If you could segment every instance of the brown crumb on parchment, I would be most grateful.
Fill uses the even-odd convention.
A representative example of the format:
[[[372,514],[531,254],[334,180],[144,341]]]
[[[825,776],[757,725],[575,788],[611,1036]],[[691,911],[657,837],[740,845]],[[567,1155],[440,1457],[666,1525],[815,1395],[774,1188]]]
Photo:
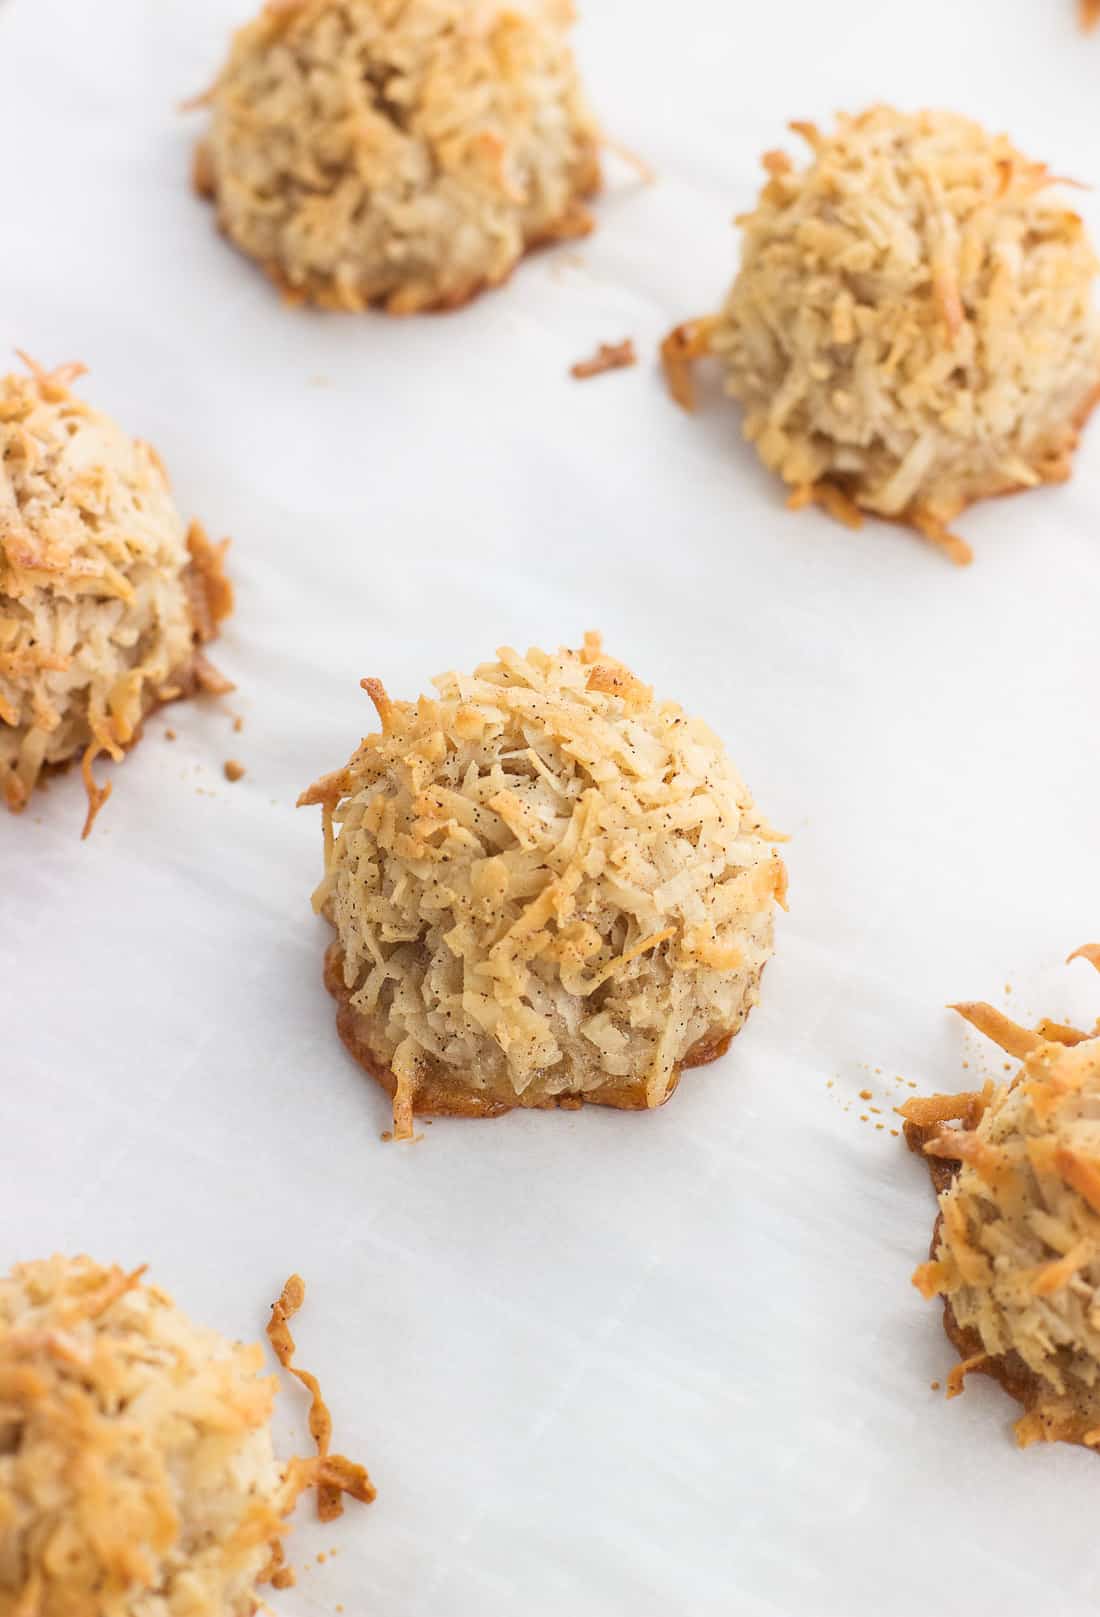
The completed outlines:
[[[601,343],[592,358],[578,362],[571,366],[569,374],[576,379],[588,379],[613,370],[634,366],[637,362],[637,357],[632,339],[628,338],[617,344]]]
[[[231,759],[225,762],[223,768],[225,777],[229,782],[234,783],[242,779],[246,772],[244,765],[237,760]]]

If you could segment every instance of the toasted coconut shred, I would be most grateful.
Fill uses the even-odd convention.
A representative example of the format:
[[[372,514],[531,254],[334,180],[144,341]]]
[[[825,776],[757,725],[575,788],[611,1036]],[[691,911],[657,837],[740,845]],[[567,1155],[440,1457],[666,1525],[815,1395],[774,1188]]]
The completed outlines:
[[[208,97],[213,122],[193,169],[196,189],[213,199],[225,234],[259,263],[290,298],[354,312],[376,302],[395,314],[455,306],[506,278],[524,252],[537,243],[587,234],[593,222],[582,201],[599,186],[598,132],[585,103],[565,36],[573,14],[565,0],[526,0],[509,6],[486,0],[298,0],[268,7],[234,39],[228,60]]]
[[[911,525],[958,563],[970,560],[970,549],[948,529],[953,518],[974,500],[1067,478],[1078,434],[1100,388],[1100,325],[1092,300],[1097,261],[1079,216],[1067,208],[1045,166],[1025,159],[1007,140],[953,114],[926,111],[908,115],[880,105],[858,116],[841,116],[831,136],[806,123],[790,126],[810,145],[811,161],[801,170],[781,151],[766,156],[768,179],[754,211],[738,220],[743,233],[742,266],[720,314],[670,333],[663,351],[671,392],[691,408],[690,364],[702,354],[713,354],[724,366],[726,391],[744,406],[744,431],[765,464],[792,487],[795,507],[812,502],[852,524],[864,510]]]
[[[342,1515],[344,1494],[367,1504],[376,1497],[376,1491],[364,1467],[331,1452],[332,1418],[316,1376],[294,1364],[295,1345],[288,1322],[301,1309],[306,1288],[300,1276],[292,1274],[272,1309],[267,1335],[280,1364],[306,1387],[311,1396],[309,1427],[317,1448],[317,1458],[310,1462],[297,1462],[304,1485],[316,1487],[319,1519],[330,1522]]]
[[[1023,1064],[1011,1082],[970,1095],[913,1100],[901,1109],[910,1146],[926,1153],[939,1188],[939,1214],[930,1261],[917,1268],[913,1281],[925,1297],[943,1296],[947,1334],[964,1356],[948,1385],[949,1395],[961,1390],[967,1374],[977,1371],[996,1377],[1027,1409],[1015,1426],[1019,1444],[1058,1440],[1100,1446],[1100,1022],[1091,1033],[1065,1027],[1055,1039],[1047,1022],[1037,1032],[1019,1026],[986,1004],[965,1004],[955,1008]],[[1100,968],[1100,950],[1090,945],[1077,953]]]
[[[22,810],[44,770],[80,759],[89,805],[86,833],[110,790],[96,785],[92,766],[101,753],[117,760],[136,738],[150,709],[200,686],[230,688],[197,651],[232,607],[232,593],[223,571],[224,546],[212,546],[197,523],[188,529],[174,507],[165,470],[154,450],[81,402],[69,389],[82,367],[71,366],[48,374],[29,362],[30,374],[0,378],[0,788],[10,810]]]
[[[331,1488],[343,1473],[314,1459],[277,1463],[269,1429],[277,1380],[264,1374],[261,1346],[236,1344],[189,1321],[163,1292],[121,1269],[103,1267],[86,1258],[54,1258],[17,1267],[0,1281],[0,1617],[250,1617],[258,1608],[257,1584],[288,1581],[281,1546],[287,1516],[302,1490],[317,1483]],[[347,1466],[358,1498],[372,1497],[365,1472]]]
[[[391,701],[377,680],[364,682],[378,710],[382,732],[366,737],[345,768],[321,780],[300,799],[324,808],[326,871],[313,902],[337,929],[328,967],[328,983],[342,1004],[339,1029],[352,1051],[394,1094],[395,1133],[407,1137],[416,1110],[488,1114],[519,1105],[579,1105],[583,1099],[627,1107],[656,1107],[668,1097],[682,1068],[720,1055],[758,998],[758,980],[772,949],[774,904],[785,899],[785,871],[769,832],[714,734],[672,702],[661,703],[591,635],[581,652],[501,651],[471,675],[447,673],[434,682],[439,695],[410,703]]]
[[[628,338],[617,344],[601,343],[592,357],[575,363],[570,368],[570,373],[574,379],[582,380],[589,379],[613,370],[632,367],[638,362],[633,341]]]

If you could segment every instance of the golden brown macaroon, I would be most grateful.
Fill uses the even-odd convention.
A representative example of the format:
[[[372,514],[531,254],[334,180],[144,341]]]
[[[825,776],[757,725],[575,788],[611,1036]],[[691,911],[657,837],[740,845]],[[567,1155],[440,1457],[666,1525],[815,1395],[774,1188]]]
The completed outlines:
[[[85,836],[111,788],[96,787],[90,770],[98,753],[117,759],[138,739],[143,719],[155,706],[199,689],[221,692],[232,688],[199,651],[232,607],[232,592],[221,568],[225,545],[212,546],[197,522],[186,527],[172,500],[167,474],[156,451],[80,401],[69,388],[83,368],[71,365],[48,374],[29,362],[29,374],[0,378],[0,791],[10,810],[21,810],[44,771],[82,758],[89,805]]]
[[[1093,29],[1100,20],[1100,0],[1079,0],[1079,12],[1082,25],[1086,30]]]
[[[799,170],[782,151],[765,155],[768,179],[754,211],[738,219],[743,233],[741,267],[721,312],[671,332],[662,349],[673,394],[690,409],[692,360],[709,353],[724,367],[726,391],[744,406],[744,431],[764,463],[792,488],[792,507],[814,501],[854,526],[864,511],[913,526],[959,563],[970,560],[970,550],[948,527],[972,501],[1067,478],[1079,432],[1100,390],[1100,326],[1092,297],[1097,261],[1080,217],[1065,206],[1047,169],[967,119],[943,112],[904,113],[880,105],[858,116],[841,116],[832,135],[803,122],[791,125],[810,146],[810,164]]]
[[[586,105],[566,38],[573,11],[566,0],[281,0],[238,33],[209,99],[212,125],[196,156],[195,186],[214,200],[220,227],[293,299],[354,311],[376,303],[395,315],[456,306],[506,278],[522,255],[536,244],[586,234],[593,222],[582,202],[599,187],[598,132]]]
[[[1014,1428],[1020,1445],[1055,1440],[1100,1446],[1100,1022],[1091,1033],[1046,1021],[1033,1031],[1017,1025],[987,1004],[974,1003],[954,1007],[1023,1064],[1011,1082],[971,1094],[913,1099],[902,1108],[909,1147],[926,1154],[940,1199],[930,1261],[919,1266],[913,1280],[925,1297],[943,1296],[945,1332],[962,1357],[947,1381],[949,1397],[962,1390],[966,1374],[981,1372],[995,1377],[1027,1410]],[[1075,952],[1100,968],[1100,944]]]
[[[86,1257],[56,1258],[17,1266],[0,1280],[0,1617],[250,1617],[259,1609],[258,1584],[292,1582],[281,1551],[287,1516],[304,1489],[316,1486],[323,1516],[338,1513],[341,1492],[368,1501],[375,1493],[363,1469],[327,1452],[331,1423],[313,1377],[294,1368],[287,1320],[302,1300],[303,1284],[294,1276],[274,1308],[269,1334],[280,1358],[315,1395],[310,1425],[320,1448],[316,1458],[277,1462],[270,1433],[276,1378],[262,1374],[263,1352],[191,1323],[164,1292],[119,1269],[102,1267]]]
[[[438,695],[412,704],[391,701],[377,680],[364,681],[383,728],[363,741],[345,768],[320,780],[300,801],[324,806],[326,869],[313,903],[337,931],[326,961],[326,983],[339,1002],[338,1027],[348,1049],[393,1095],[396,1133],[408,1137],[414,1112],[492,1116],[516,1106],[578,1106],[585,1100],[629,1109],[659,1106],[675,1088],[681,1069],[721,1055],[757,1000],[759,978],[772,949],[774,904],[785,899],[785,871],[770,834],[715,735],[673,703],[661,702],[589,634],[582,651],[499,650],[497,662],[434,680]]]

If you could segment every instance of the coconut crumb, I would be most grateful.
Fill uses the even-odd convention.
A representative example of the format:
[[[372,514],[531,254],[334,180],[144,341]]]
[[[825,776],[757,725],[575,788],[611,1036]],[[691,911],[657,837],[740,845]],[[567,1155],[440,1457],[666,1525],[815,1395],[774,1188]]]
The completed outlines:
[[[224,763],[223,768],[225,777],[229,782],[234,783],[242,779],[246,772],[244,765],[238,761],[230,759]]]
[[[589,359],[577,362],[570,367],[570,374],[577,379],[588,379],[612,370],[634,366],[638,360],[632,339],[628,338],[617,344],[600,344],[596,354]]]

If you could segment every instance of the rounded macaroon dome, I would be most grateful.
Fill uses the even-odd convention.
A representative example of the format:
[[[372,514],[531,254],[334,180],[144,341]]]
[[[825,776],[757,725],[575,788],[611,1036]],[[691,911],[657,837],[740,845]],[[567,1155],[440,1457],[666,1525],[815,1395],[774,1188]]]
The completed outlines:
[[[853,524],[862,510],[910,524],[964,562],[970,551],[947,527],[974,500],[1066,478],[1077,435],[1100,390],[1100,325],[1092,298],[1097,261],[1080,218],[1068,209],[1046,167],[1023,157],[1007,139],[950,112],[905,113],[880,105],[858,116],[841,116],[830,135],[809,124],[791,125],[810,145],[810,162],[799,170],[782,151],[766,154],[767,182],[753,211],[739,219],[743,235],[741,267],[721,312],[673,332],[664,348],[674,392],[690,406],[687,361],[701,353],[713,354],[723,365],[727,391],[744,406],[744,430],[766,466],[791,486],[793,505],[815,499]]]
[[[104,1268],[87,1258],[56,1258],[18,1266],[0,1282],[0,1617],[250,1617],[257,1609],[256,1585],[278,1564],[283,1518],[297,1492],[275,1459],[269,1427],[276,1380],[263,1374],[260,1346],[241,1346],[190,1322],[164,1293],[117,1268]]]
[[[1035,1031],[1019,1027],[985,1004],[956,1007],[1023,1063],[1013,1080],[975,1095],[909,1102],[904,1115],[919,1120],[922,1108],[964,1120],[961,1128],[933,1126],[906,1133],[932,1157],[941,1186],[932,1258],[918,1269],[913,1280],[926,1297],[943,1296],[947,1333],[962,1356],[953,1385],[971,1370],[986,1370],[1028,1409],[1015,1428],[1021,1444],[1055,1439],[1100,1446],[1100,1069],[1100,1025],[1091,1035],[1048,1022]],[[1100,945],[1077,951],[1100,967]]]
[[[107,793],[94,785],[90,767],[99,752],[118,758],[137,738],[143,718],[155,706],[196,689],[229,690],[198,650],[232,607],[232,592],[221,570],[221,547],[212,546],[197,523],[187,528],[173,502],[166,473],[156,451],[74,397],[70,385],[83,367],[72,366],[48,373],[32,365],[29,374],[0,377],[0,789],[9,809],[22,809],[44,770],[82,758],[92,817]]]
[[[209,94],[212,124],[196,158],[195,185],[215,201],[220,226],[290,297],[353,311],[377,303],[396,314],[456,306],[505,278],[525,251],[539,243],[588,233],[593,223],[582,202],[599,187],[598,133],[582,94],[566,35],[573,14],[566,0],[278,0],[236,35],[227,62]]]
[[[672,702],[661,702],[590,635],[581,651],[499,650],[497,662],[435,680],[438,695],[412,704],[391,701],[377,681],[365,681],[383,728],[363,741],[345,768],[323,778],[302,797],[325,807],[326,868],[314,904],[335,926],[325,979],[339,1003],[338,1026],[349,1051],[393,1094],[396,1132],[407,1135],[416,1111],[490,1116],[516,1106],[578,1106],[585,1100],[626,1108],[656,1107],[672,1093],[682,1069],[720,1056],[758,998],[759,978],[772,949],[774,905],[785,895],[785,871],[769,831],[715,735]]]

